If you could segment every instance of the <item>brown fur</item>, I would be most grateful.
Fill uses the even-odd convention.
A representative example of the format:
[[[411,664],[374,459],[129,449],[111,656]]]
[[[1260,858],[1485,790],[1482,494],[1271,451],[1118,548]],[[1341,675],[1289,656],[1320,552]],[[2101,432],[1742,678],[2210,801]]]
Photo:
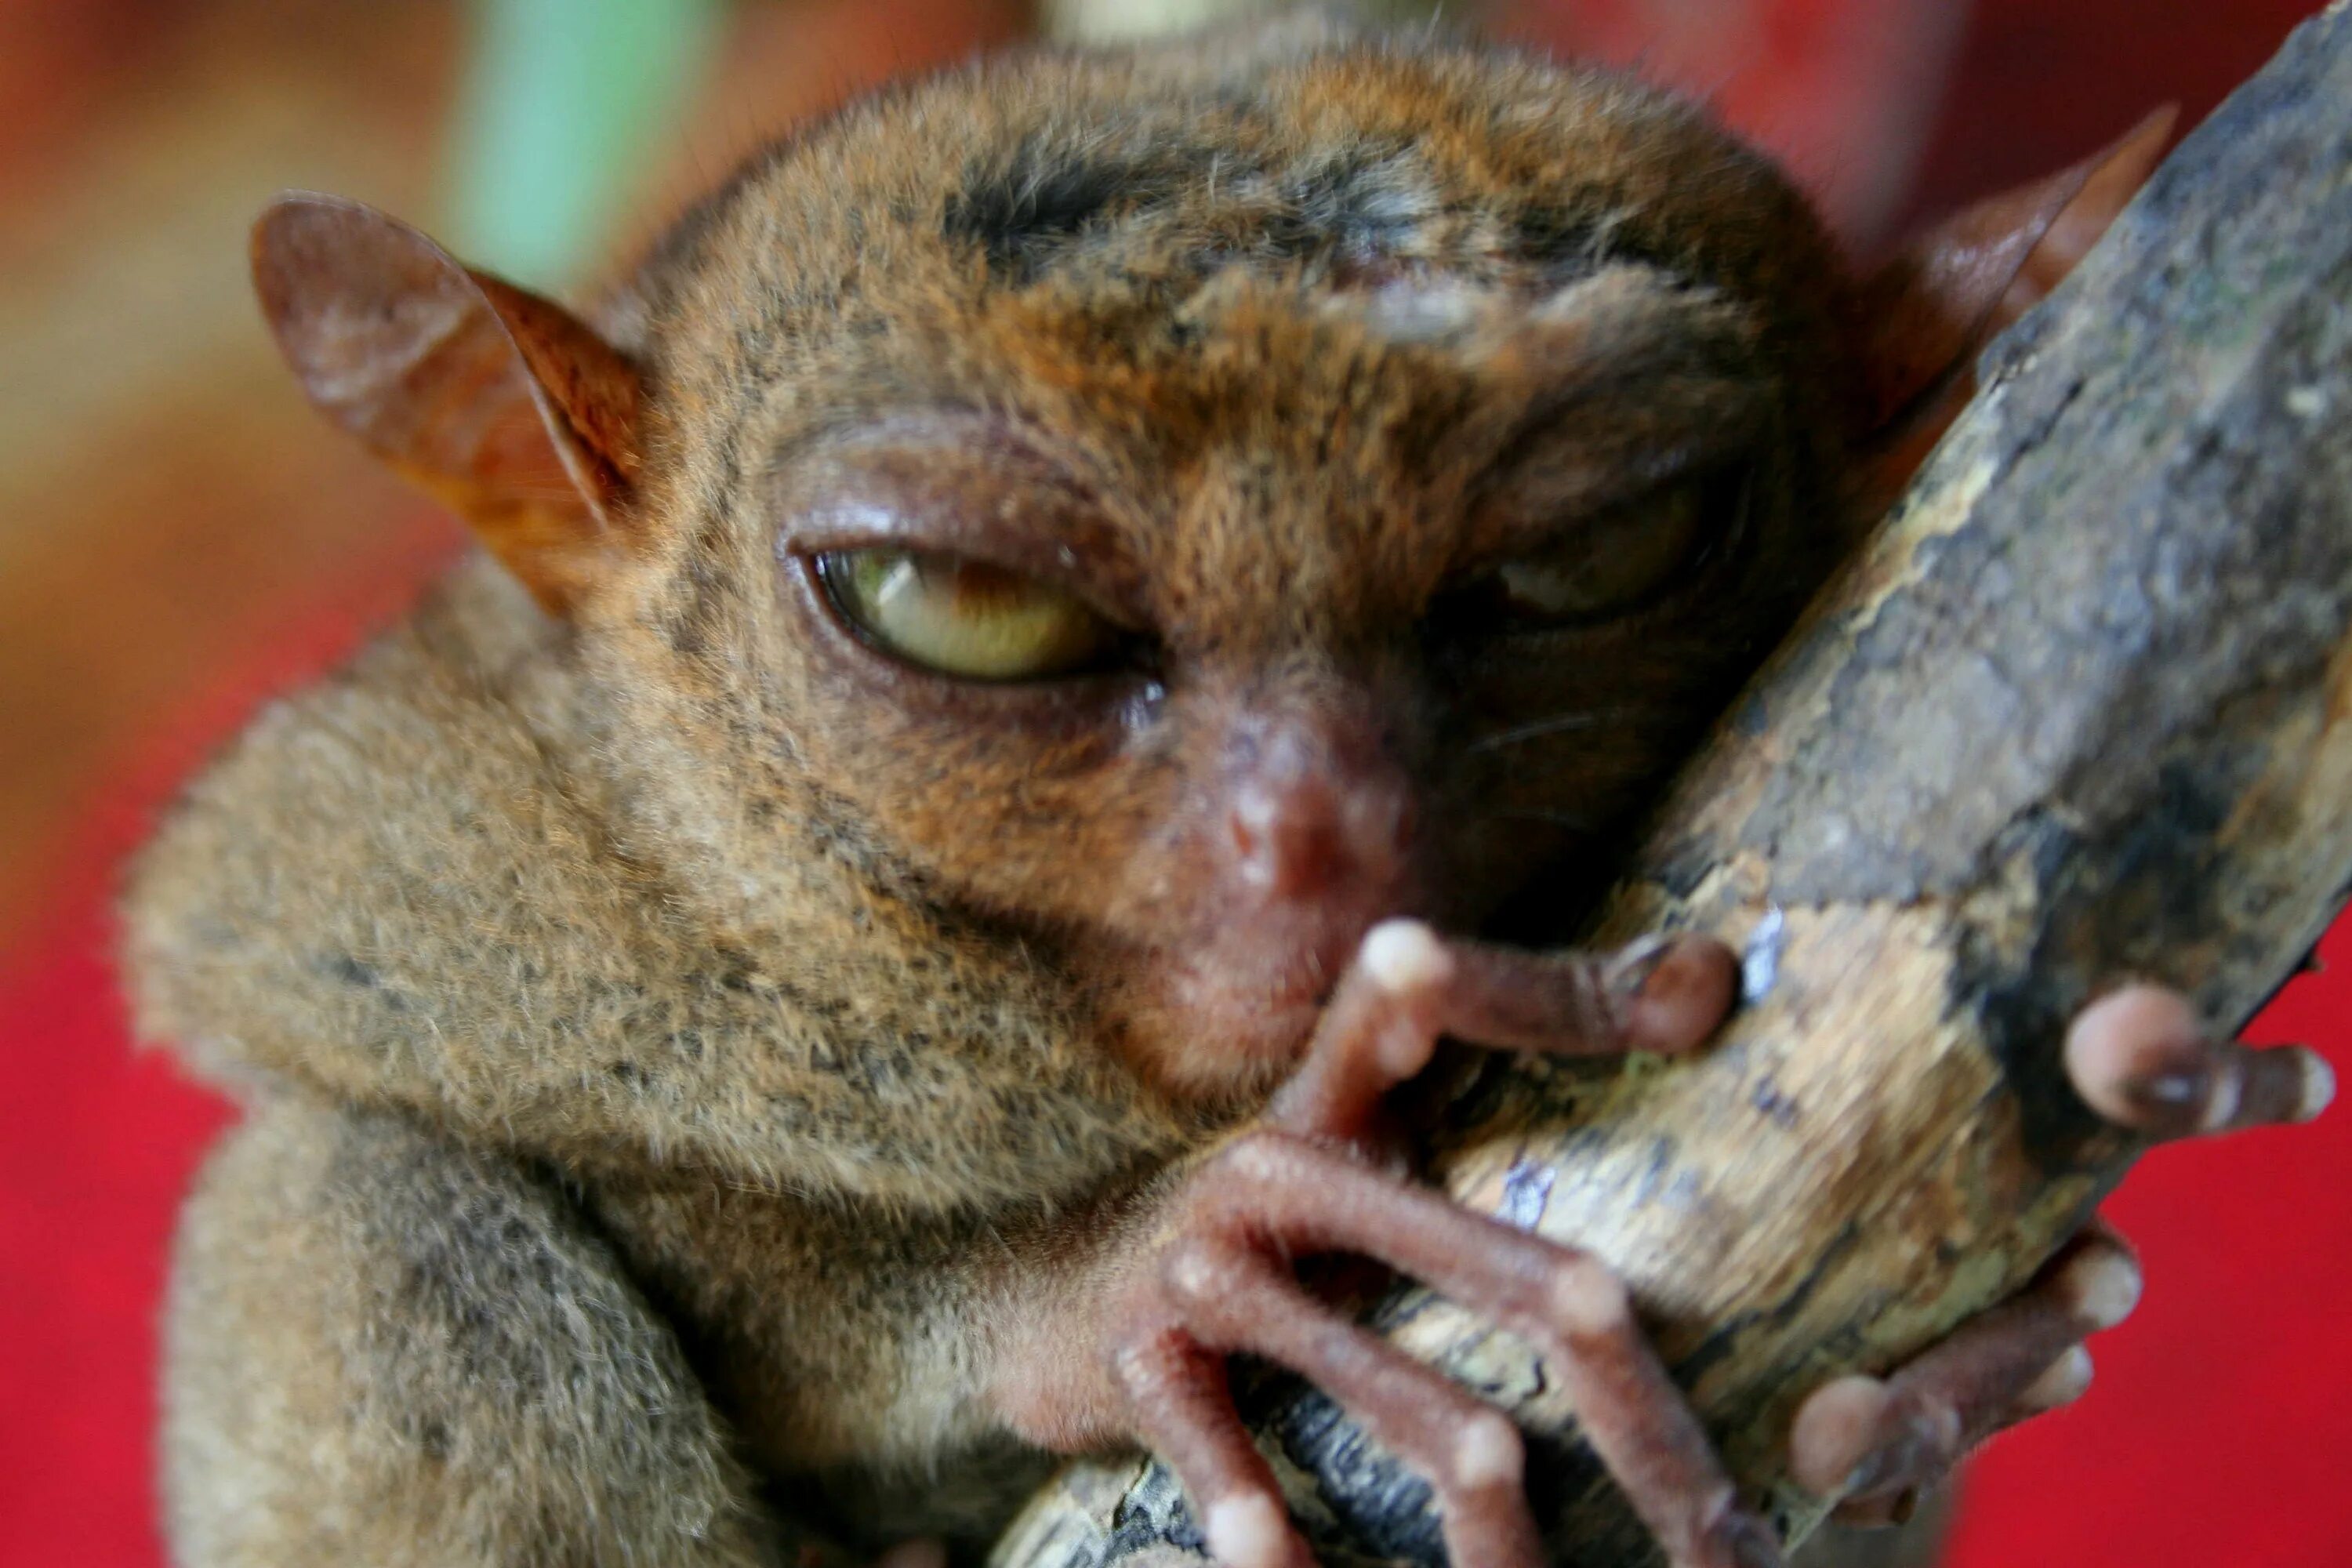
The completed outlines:
[[[1270,43],[1003,59],[860,102],[779,142],[678,225],[604,319],[645,380],[625,554],[557,620],[484,561],[336,677],[272,707],[198,784],[142,863],[127,910],[140,1018],[249,1103],[188,1208],[175,1275],[165,1452],[172,1537],[184,1564],[779,1563],[790,1516],[874,1542],[925,1528],[982,1540],[1036,1475],[1039,1440],[1102,1441],[1013,1399],[1033,1304],[1097,1289],[1181,1165],[1255,1105],[1298,1046],[1300,1000],[1370,917],[1412,907],[1460,930],[1591,877],[1601,847],[1812,586],[1840,540],[1853,408],[1842,321],[1849,291],[1802,205],[1768,167],[1671,99],[1500,52],[1276,34]],[[777,528],[844,463],[928,500],[1005,491],[1033,501],[1006,548],[1068,547],[1093,591],[1160,634],[1160,676],[1056,695],[955,685],[865,656],[776,561]],[[1748,536],[1698,583],[1631,618],[1485,652],[1432,651],[1422,617],[1459,572],[1697,437],[1732,442],[1755,466]],[[1411,810],[1410,854],[1375,883],[1297,908],[1249,905],[1223,867],[1222,801],[1291,720]],[[1596,722],[1481,747],[1567,712]]]

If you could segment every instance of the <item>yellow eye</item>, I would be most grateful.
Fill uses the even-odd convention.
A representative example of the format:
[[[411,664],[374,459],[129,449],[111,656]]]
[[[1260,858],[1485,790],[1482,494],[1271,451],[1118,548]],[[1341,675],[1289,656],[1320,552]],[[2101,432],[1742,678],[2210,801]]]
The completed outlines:
[[[910,663],[969,679],[1012,681],[1073,674],[1098,661],[1118,639],[1118,631],[1073,594],[1006,569],[944,553],[870,549],[824,552],[814,558],[820,576],[841,612],[880,647]]]
[[[1666,591],[1704,550],[1713,532],[1715,488],[1699,482],[1675,485],[1635,504],[1614,510],[1577,530],[1570,542],[1543,554],[1504,563],[1493,573],[1492,586],[1501,612],[1517,621],[1562,625],[1595,621],[1637,609]]]

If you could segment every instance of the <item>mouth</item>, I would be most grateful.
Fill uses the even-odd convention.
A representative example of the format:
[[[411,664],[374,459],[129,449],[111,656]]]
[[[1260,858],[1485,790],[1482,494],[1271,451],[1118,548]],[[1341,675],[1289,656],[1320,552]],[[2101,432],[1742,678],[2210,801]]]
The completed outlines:
[[[1161,956],[1142,1020],[1157,1077],[1181,1091],[1215,1094],[1270,1086],[1302,1054],[1328,1000],[1373,921],[1366,920],[1278,935],[1245,923],[1227,928],[1198,948]]]
[[[1198,1020],[1213,1038],[1244,1056],[1292,1055],[1302,1047],[1336,980],[1300,977],[1273,981],[1224,972],[1213,964],[1186,968],[1171,977],[1171,1002],[1182,1013]]]

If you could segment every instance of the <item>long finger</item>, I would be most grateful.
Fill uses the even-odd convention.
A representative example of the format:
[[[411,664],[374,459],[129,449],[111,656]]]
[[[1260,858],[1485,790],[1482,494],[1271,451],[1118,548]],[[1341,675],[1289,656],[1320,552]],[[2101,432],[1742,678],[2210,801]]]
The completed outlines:
[[[1737,962],[1722,944],[1694,937],[1642,943],[1612,960],[1581,954],[1548,954],[1471,942],[1447,942],[1419,921],[1396,920],[1373,928],[1335,991],[1298,1070],[1270,1105],[1270,1120],[1296,1132],[1348,1142],[1363,1138],[1387,1092],[1423,1071],[1443,1034],[1481,1046],[1573,1054],[1686,1050],[1701,1043],[1727,1012],[1736,993]]]
[[[2186,998],[2175,992],[2149,984],[2133,984],[2111,993],[2082,1011],[2069,1030],[2063,1052],[2069,1077],[2087,1104],[2109,1121],[2153,1139],[2167,1140],[2308,1120],[2320,1113],[2334,1097],[2334,1072],[2317,1054],[2295,1046],[2256,1050],[2211,1039]]]
[[[2067,1403],[2088,1385],[2088,1357],[2080,1342],[2123,1321],[2137,1304],[2142,1285],[2138,1265],[2120,1239],[2099,1228],[2074,1241],[2025,1291],[1965,1324],[1886,1380],[1853,1376],[1826,1384],[1801,1407],[1790,1436],[1790,1472],[1806,1489],[1854,1506],[1936,1485],[1965,1454],[2026,1408]]]
[[[1523,1487],[1523,1449],[1517,1430],[1504,1415],[1376,1335],[1344,1320],[1306,1292],[1263,1255],[1230,1246],[1202,1245],[1171,1261],[1170,1276],[1193,1330],[1222,1350],[1255,1354],[1291,1369],[1328,1394],[1381,1444],[1429,1483],[1437,1500],[1451,1562],[1502,1568],[1542,1568],[1542,1552]]]
[[[1345,1155],[1299,1139],[1264,1132],[1234,1146],[1223,1159],[1226,1187],[1211,1193],[1230,1235],[1262,1237],[1293,1254],[1339,1250],[1369,1257],[1545,1348],[1596,1452],[1678,1568],[1767,1568],[1780,1561],[1768,1528],[1738,1506],[1735,1489],[1683,1394],[1660,1365],[1623,1286],[1598,1260],[1464,1209],[1432,1192],[1389,1177]]]
[[[1273,1472],[1253,1442],[1232,1401],[1223,1359],[1179,1329],[1171,1327],[1133,1342],[1120,1352],[1117,1370],[1142,1437],[1175,1471],[1197,1511],[1210,1549],[1223,1568],[1315,1568],[1313,1556],[1290,1523],[1287,1509]]]

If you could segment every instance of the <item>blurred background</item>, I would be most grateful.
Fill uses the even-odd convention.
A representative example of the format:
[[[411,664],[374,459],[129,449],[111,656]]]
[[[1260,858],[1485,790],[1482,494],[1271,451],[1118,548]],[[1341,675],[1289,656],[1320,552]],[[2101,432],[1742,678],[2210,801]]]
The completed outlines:
[[[474,259],[553,291],[586,288],[760,139],[872,83],[1038,32],[1103,36],[1229,8],[1227,0],[0,0],[0,1563],[147,1566],[161,1562],[152,1507],[152,1327],[173,1203],[226,1107],[130,1045],[113,996],[105,910],[114,868],[175,783],[261,699],[333,658],[400,606],[456,545],[455,531],[311,418],[280,370],[248,300],[243,233],[272,191],[302,186],[355,195],[418,221]],[[1973,1474],[1953,1560],[1961,1568],[2138,1568],[2167,1564],[2336,1568],[2351,1563],[2352,1135],[2326,1123],[2233,1147],[2174,1151],[2137,1174],[2113,1211],[2149,1254],[2150,1305],[2100,1348],[2101,1385],[2085,1405],[2000,1444]],[[1624,61],[1697,92],[1790,164],[1861,255],[1964,199],[2072,162],[2169,100],[2193,122],[2267,58],[2318,0],[1498,0],[1446,15],[1542,47]],[[2352,1068],[2352,942],[2338,930],[2336,971],[2299,981],[2257,1027],[2257,1038],[2314,1038]]]

